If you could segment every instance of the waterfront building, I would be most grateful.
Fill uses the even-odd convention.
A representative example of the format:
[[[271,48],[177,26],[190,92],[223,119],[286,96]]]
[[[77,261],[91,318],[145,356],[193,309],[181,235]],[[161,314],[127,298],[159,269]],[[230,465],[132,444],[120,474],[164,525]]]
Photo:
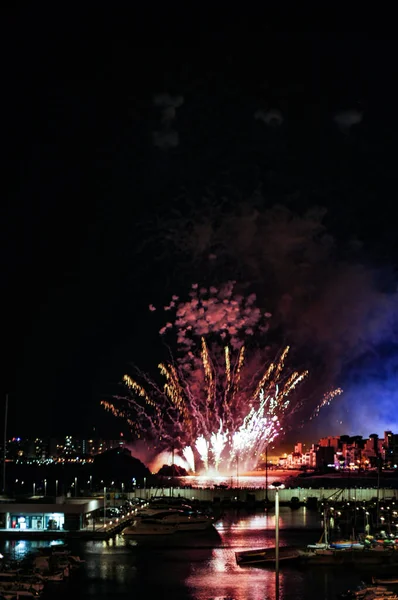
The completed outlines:
[[[22,503],[4,499],[0,503],[0,529],[13,530],[40,531],[77,531],[86,527],[89,520],[93,512],[101,508],[103,504],[103,499],[83,498],[71,498],[57,497],[55,501],[51,503],[42,501],[36,502],[31,501]]]

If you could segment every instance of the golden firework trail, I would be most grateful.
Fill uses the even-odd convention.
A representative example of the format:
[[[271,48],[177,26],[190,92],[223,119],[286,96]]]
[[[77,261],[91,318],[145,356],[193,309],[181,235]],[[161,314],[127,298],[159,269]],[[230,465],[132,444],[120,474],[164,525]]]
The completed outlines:
[[[202,347],[201,354],[203,366],[204,368],[205,378],[207,386],[207,401],[209,405],[212,401],[213,391],[213,376],[208,349],[204,337],[202,337],[201,340]]]
[[[226,469],[232,465],[238,455],[242,465],[252,466],[255,457],[260,455],[266,446],[280,434],[285,415],[299,408],[301,403],[292,403],[292,394],[308,375],[308,371],[286,371],[285,364],[289,346],[285,347],[277,361],[269,364],[254,376],[247,364],[244,345],[240,348],[233,364],[230,346],[222,347],[222,361],[211,355],[206,341],[202,336],[200,352],[200,369],[184,374],[175,363],[159,363],[159,371],[164,380],[163,387],[151,386],[153,391],[151,396],[142,385],[128,375],[124,376],[124,383],[132,394],[128,401],[138,418],[128,420],[136,435],[154,437],[163,444],[177,445],[191,466],[195,463],[195,450],[199,467],[209,468],[213,465],[217,470],[222,464]],[[339,388],[325,394],[313,415],[317,415],[322,407],[343,391]],[[103,402],[103,406],[117,416],[128,418],[128,411],[118,409],[111,403]],[[141,405],[141,400],[148,406],[148,411]],[[220,374],[216,381],[218,369]]]
[[[245,348],[244,341],[248,335],[266,332],[269,313],[263,313],[254,306],[255,297],[233,296],[233,284],[229,283],[220,290],[214,288],[204,289],[193,283],[189,301],[178,303],[176,295],[165,311],[175,307],[176,320],[160,330],[161,336],[174,327],[177,332],[177,359],[159,363],[161,384],[138,371],[136,379],[126,374],[123,379],[127,395],[114,398],[123,408],[116,407],[114,402],[103,401],[104,408],[116,416],[126,419],[137,436],[151,441],[158,449],[169,450],[174,447],[187,460],[190,469],[228,468],[238,460],[243,469],[255,466],[257,458],[272,440],[278,436],[293,413],[303,406],[297,391],[308,376],[308,371],[290,370],[285,365],[291,347],[285,346],[275,360],[269,360],[267,348]],[[338,388],[325,394],[312,415],[316,417],[322,408],[343,391]]]

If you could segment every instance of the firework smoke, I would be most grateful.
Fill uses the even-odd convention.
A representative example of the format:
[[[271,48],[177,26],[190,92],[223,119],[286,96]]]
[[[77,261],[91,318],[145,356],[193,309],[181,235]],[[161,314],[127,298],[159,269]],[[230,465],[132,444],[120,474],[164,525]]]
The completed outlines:
[[[185,459],[190,471],[214,469],[228,471],[238,459],[243,468],[252,468],[256,464],[265,448],[283,431],[285,418],[302,407],[302,403],[295,390],[307,377],[308,371],[290,371],[285,365],[290,347],[285,347],[273,362],[269,360],[270,351],[265,341],[271,315],[255,306],[256,297],[253,293],[246,298],[234,292],[234,286],[231,282],[220,287],[203,288],[193,284],[188,302],[179,302],[176,295],[164,309],[168,314],[172,309],[176,316],[174,322],[169,321],[159,332],[163,336],[172,331],[177,336],[177,354],[173,361],[159,364],[159,370],[164,380],[161,385],[139,374],[137,379],[125,374],[124,382],[130,392],[128,396],[120,396],[115,399],[118,403],[103,402],[104,407],[115,415],[126,418],[137,437],[148,438],[158,451],[176,449]],[[314,415],[337,394],[339,389],[322,397],[321,405],[315,409]],[[246,344],[254,335],[258,344]]]
[[[163,245],[164,260],[171,256],[177,264],[188,264],[190,269],[216,282],[232,276],[243,294],[246,289],[254,290],[273,315],[269,333],[289,340],[295,350],[311,364],[311,380],[315,389],[322,385],[332,386],[338,379],[346,391],[333,420],[333,432],[329,420],[322,431],[317,427],[320,435],[344,433],[349,430],[369,434],[363,427],[363,415],[352,407],[369,396],[369,388],[378,389],[377,400],[384,408],[385,417],[378,420],[388,425],[389,399],[396,379],[382,369],[378,369],[383,381],[375,387],[372,372],[379,366],[381,347],[390,346],[389,362],[397,356],[398,326],[398,300],[396,276],[393,270],[372,264],[358,240],[338,241],[329,234],[324,224],[326,209],[315,208],[299,214],[282,205],[270,206],[258,192],[245,201],[232,190],[223,191],[219,200],[215,194],[202,198],[200,204],[187,200],[173,209],[178,218],[165,217],[161,232],[162,240],[155,236],[156,241]],[[369,401],[367,411],[372,415],[374,401]],[[368,356],[374,359],[370,370]]]

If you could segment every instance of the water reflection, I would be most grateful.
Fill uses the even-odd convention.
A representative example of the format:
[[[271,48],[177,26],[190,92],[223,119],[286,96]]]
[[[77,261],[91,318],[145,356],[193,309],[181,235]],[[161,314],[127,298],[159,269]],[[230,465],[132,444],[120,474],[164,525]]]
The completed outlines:
[[[188,576],[185,582],[193,597],[200,600],[211,597],[222,598],[232,598],[236,600],[254,600],[275,599],[275,573],[270,569],[263,570],[255,568],[241,568],[236,563],[234,550],[224,548],[214,550],[208,562],[197,569]],[[302,597],[297,593],[302,586],[302,574],[298,571],[290,571],[289,573],[281,572],[280,577],[280,598],[287,597],[286,581],[294,582],[294,593],[291,597],[296,599]],[[213,592],[209,597],[209,590]]]
[[[47,541],[43,540],[6,540],[1,546],[3,554],[14,560],[19,560],[23,559],[26,555],[34,550],[37,550],[41,548],[45,548],[49,546],[58,545],[64,545],[62,540]]]
[[[275,530],[275,514],[273,509],[268,509],[261,513],[255,513],[251,515],[238,511],[234,512],[229,512],[226,517],[217,522],[215,526],[220,533],[225,530],[231,531],[239,529],[250,530]],[[308,511],[305,506],[298,510],[293,510],[288,507],[280,507],[280,529],[319,529],[320,525],[319,514],[315,511]]]
[[[68,585],[59,587],[54,596],[58,600],[69,599],[74,596],[90,599],[116,598],[123,600],[134,597],[155,598],[169,597],[175,600],[230,600],[275,600],[275,572],[269,568],[238,567],[234,553],[240,550],[274,546],[274,512],[251,513],[228,512],[217,525],[217,537],[191,536],[180,539],[180,545],[164,547],[135,545],[118,536],[108,542],[92,541],[83,543],[74,541],[69,542],[70,550],[85,559],[86,563]],[[280,573],[280,600],[305,600],[315,598],[335,600],[336,594],[358,584],[363,575],[353,572],[339,571],[337,575],[329,570],[288,568],[283,566]],[[281,526],[280,535],[281,545],[302,545],[318,539],[320,530],[319,514],[301,508],[295,511],[287,507],[281,507]],[[15,554],[21,557],[33,549],[48,546],[48,542],[36,541],[8,541],[0,545],[0,551],[11,556]]]

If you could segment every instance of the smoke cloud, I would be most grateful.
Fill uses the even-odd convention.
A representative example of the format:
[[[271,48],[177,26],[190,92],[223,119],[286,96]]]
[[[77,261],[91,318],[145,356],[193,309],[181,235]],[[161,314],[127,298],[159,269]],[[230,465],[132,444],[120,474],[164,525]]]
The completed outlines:
[[[337,112],[334,116],[333,120],[343,132],[347,133],[352,127],[361,123],[363,119],[363,113],[357,109],[348,109]]]
[[[160,149],[165,150],[179,146],[179,134],[173,127],[173,122],[175,121],[177,114],[177,109],[183,105],[185,99],[181,96],[172,96],[167,93],[154,95],[153,100],[154,106],[160,109],[160,118],[161,128],[152,134],[153,140],[153,144]]]
[[[328,232],[324,224],[326,210],[316,207],[300,215],[281,205],[267,207],[262,196],[257,196],[235,207],[224,200],[217,204],[203,199],[200,209],[181,210],[176,219],[170,220],[161,234],[167,251],[179,262],[179,257],[194,267],[198,277],[217,284],[234,278],[243,295],[256,291],[258,304],[272,313],[269,335],[292,345],[309,367],[315,388],[319,382],[346,388],[344,396],[335,403],[340,412],[333,421],[339,429],[362,431],[361,420],[367,410],[370,423],[386,423],[396,397],[394,387],[397,376],[386,370],[379,372],[377,382],[374,375],[374,366],[380,359],[380,348],[390,345],[397,339],[397,286],[392,270],[372,265],[361,258],[361,245],[356,241],[339,241]],[[378,422],[371,419],[377,406]],[[352,410],[356,405],[362,410]]]
[[[284,118],[280,110],[276,109],[272,109],[264,110],[259,109],[254,113],[254,118],[261,121],[268,126],[277,127],[283,124]]]

